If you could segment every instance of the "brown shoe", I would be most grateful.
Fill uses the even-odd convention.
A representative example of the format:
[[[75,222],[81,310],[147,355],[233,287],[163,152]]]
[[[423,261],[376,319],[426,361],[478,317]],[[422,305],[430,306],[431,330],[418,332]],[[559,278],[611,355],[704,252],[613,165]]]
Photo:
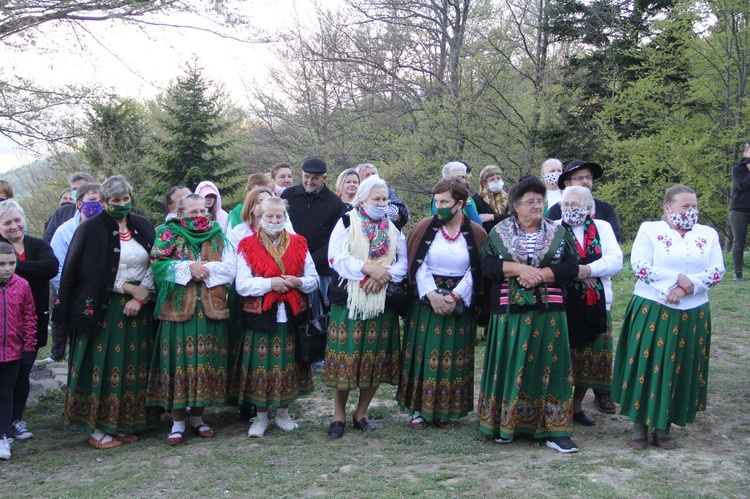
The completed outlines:
[[[118,433],[113,437],[117,440],[125,444],[133,443],[138,441],[138,437],[135,435],[122,433]]]
[[[655,445],[660,448],[669,450],[671,449],[675,449],[677,446],[676,442],[669,433],[661,430],[656,430],[654,433],[653,438]]]
[[[455,424],[455,422],[451,421],[437,419],[433,419],[432,424],[438,428],[443,429],[447,429],[452,428]]]
[[[101,437],[98,441],[92,434],[88,439],[88,444],[98,450],[106,450],[114,448],[122,445],[122,442],[114,438],[110,441],[106,442],[102,442],[106,435]]]
[[[636,450],[644,450],[648,447],[648,442],[647,438],[637,438],[631,437],[631,438],[628,443],[628,445],[632,448]]]
[[[180,445],[184,442],[184,432],[171,432],[166,439],[166,443],[171,446],[175,446]]]
[[[216,434],[214,430],[207,425],[203,424],[196,427],[191,426],[193,433],[198,436],[202,438],[214,438]]]
[[[597,395],[596,394],[594,400],[594,404],[600,412],[608,414],[616,414],[617,410],[616,406],[612,400],[609,393],[601,393]]]
[[[425,429],[427,426],[427,422],[423,417],[419,416],[418,417],[414,417],[410,418],[409,423],[411,428],[414,429]]]

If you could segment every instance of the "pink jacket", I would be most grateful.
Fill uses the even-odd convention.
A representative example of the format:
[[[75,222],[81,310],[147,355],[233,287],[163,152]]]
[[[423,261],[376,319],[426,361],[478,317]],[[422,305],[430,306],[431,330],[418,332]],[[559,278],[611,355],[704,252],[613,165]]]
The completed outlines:
[[[28,281],[14,274],[4,286],[0,286],[0,362],[8,362],[21,359],[23,352],[35,352],[36,344],[36,324],[37,320],[33,298]]]

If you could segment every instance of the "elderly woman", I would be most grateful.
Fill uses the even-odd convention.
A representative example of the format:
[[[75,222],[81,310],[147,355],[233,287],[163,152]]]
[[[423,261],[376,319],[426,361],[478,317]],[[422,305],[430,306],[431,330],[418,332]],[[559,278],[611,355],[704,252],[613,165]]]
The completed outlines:
[[[579,259],[578,275],[567,287],[566,311],[575,385],[573,401],[574,420],[586,426],[593,426],[596,422],[593,417],[582,409],[582,403],[588,388],[594,389],[608,397],[611,391],[613,352],[612,325],[609,311],[612,303],[612,291],[611,278],[622,269],[623,256],[611,226],[608,222],[592,218],[594,199],[589,189],[581,186],[570,186],[565,189],[561,203],[562,215],[561,224],[572,234]]]
[[[541,167],[541,177],[547,190],[545,206],[543,212],[543,216],[547,217],[547,213],[550,207],[561,201],[562,191],[558,185],[558,181],[563,172],[563,164],[559,159],[553,158],[545,160]]]
[[[343,171],[338,177],[336,184],[336,194],[342,200],[349,210],[353,209],[354,199],[360,184],[360,179],[359,175],[355,169],[350,168]]]
[[[255,233],[242,239],[238,247],[236,290],[242,298],[242,322],[244,327],[241,339],[242,348],[237,360],[239,375],[239,404],[253,404],[258,412],[248,432],[249,437],[263,437],[268,426],[268,409],[272,406],[277,407],[274,420],[276,426],[284,431],[291,431],[298,427],[288,414],[288,405],[300,396],[310,393],[314,387],[311,367],[295,362],[296,329],[306,317],[306,294],[318,288],[318,276],[304,237],[286,231],[286,201],[278,198],[268,198],[260,204],[260,221]]]
[[[330,239],[328,258],[334,273],[329,294],[331,305],[331,320],[322,378],[325,384],[334,390],[334,415],[328,433],[331,438],[340,438],[344,433],[346,417],[345,410],[350,391],[359,387],[359,399],[352,417],[353,427],[363,432],[373,431],[377,428],[367,417],[367,411],[380,383],[398,384],[399,371],[399,334],[398,317],[392,308],[386,304],[387,287],[389,282],[399,283],[404,279],[407,269],[406,245],[404,236],[387,216],[388,190],[386,182],[377,176],[371,176],[361,184],[353,201],[356,208],[344,215],[335,226]]]
[[[154,230],[149,220],[131,213],[131,187],[123,176],[112,176],[101,185],[100,196],[106,207],[104,212],[90,218],[75,231],[68,250],[52,319],[67,326],[72,336],[64,426],[68,428],[73,425],[82,426],[91,433],[88,443],[97,449],[107,449],[135,441],[134,435],[158,424],[158,413],[146,409],[148,370],[154,339],[153,308],[149,302],[151,291],[151,274],[149,270],[149,255],[154,239]]]
[[[510,443],[517,434],[526,433],[546,441],[547,446],[564,453],[577,452],[578,448],[571,438],[573,426],[573,379],[565,309],[565,290],[569,282],[579,274],[578,256],[570,233],[562,227],[551,223],[542,217],[546,189],[538,177],[526,176],[509,191],[509,204],[513,216],[500,222],[490,233],[482,254],[482,270],[484,275],[492,280],[491,295],[492,310],[489,325],[478,407],[481,432],[496,437],[497,443]]]
[[[507,192],[503,189],[504,185],[500,168],[493,165],[489,165],[482,169],[480,176],[480,190],[472,196],[484,228],[488,232],[501,220],[507,217]]]
[[[621,414],[628,416],[634,423],[629,445],[640,451],[648,446],[648,427],[654,428],[653,442],[660,448],[671,449],[677,446],[669,431],[672,423],[683,426],[694,421],[697,411],[705,410],[710,353],[711,321],[708,291],[721,280],[725,269],[717,231],[698,222],[698,205],[695,190],[683,185],[675,185],[666,190],[663,203],[663,220],[642,223],[634,241],[631,256],[631,264],[637,278],[633,296],[627,308],[617,349],[612,387],[612,399],[621,404]]]
[[[159,228],[151,256],[157,292],[156,310],[160,319],[149,377],[148,406],[161,406],[172,413],[173,427],[165,442],[169,445],[183,444],[186,427],[186,408],[190,407],[190,424],[192,432],[202,438],[213,438],[216,432],[203,421],[204,408],[209,405],[225,405],[227,398],[227,321],[229,314],[226,301],[228,284],[235,278],[235,254],[227,245],[219,223],[209,219],[204,197],[197,194],[191,194],[179,200],[177,208],[178,218],[169,221]]]
[[[14,199],[0,202],[0,241],[10,243],[18,256],[16,268],[16,274],[28,281],[33,295],[37,320],[36,351],[47,344],[49,316],[49,280],[54,277],[57,271],[58,260],[50,246],[45,240],[25,235],[26,221],[23,210]],[[35,356],[26,355],[22,361],[13,392],[12,438],[23,440],[33,436],[23,419],[24,411],[30,388],[29,379]]]
[[[485,230],[462,213],[469,196],[466,184],[460,177],[440,180],[433,189],[437,212],[435,216],[421,220],[411,232],[408,241],[409,279],[416,288],[419,303],[413,303],[407,316],[402,353],[403,362],[397,399],[401,408],[411,413],[411,428],[420,429],[431,423],[440,428],[450,427],[460,418],[466,416],[473,408],[474,380],[474,351],[476,339],[475,307],[480,303],[479,295],[482,288],[482,277],[480,273],[480,250],[486,239]]]

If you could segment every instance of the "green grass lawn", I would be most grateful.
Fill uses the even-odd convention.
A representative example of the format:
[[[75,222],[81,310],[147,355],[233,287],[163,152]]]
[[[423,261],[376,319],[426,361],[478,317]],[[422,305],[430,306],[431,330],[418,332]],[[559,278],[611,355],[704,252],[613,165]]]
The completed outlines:
[[[155,495],[181,497],[291,497],[319,495],[333,497],[475,496],[484,497],[747,497],[750,483],[750,317],[747,304],[750,293],[750,282],[734,283],[730,277],[712,291],[713,333],[707,410],[689,427],[672,429],[679,447],[669,452],[652,447],[640,453],[627,447],[630,425],[626,417],[596,413],[589,397],[583,404],[598,420],[591,429],[576,425],[573,437],[582,451],[573,455],[560,455],[531,438],[519,438],[510,445],[499,445],[482,437],[471,414],[452,429],[411,430],[405,414],[399,412],[393,399],[395,387],[381,387],[370,412],[379,429],[368,435],[353,432],[349,421],[345,437],[333,442],[325,435],[333,408],[330,390],[319,385],[316,393],[295,403],[291,408],[301,428],[288,434],[271,426],[264,439],[247,439],[248,423],[237,421],[234,409],[210,409],[206,418],[219,433],[212,441],[188,436],[184,445],[174,448],[163,443],[171,425],[165,423],[138,442],[109,451],[96,451],[87,445],[84,431],[62,429],[63,393],[53,393],[39,405],[29,410],[26,418],[35,438],[13,444],[13,460],[0,463],[0,497],[146,497]],[[614,279],[615,297],[612,315],[617,333],[634,283],[628,272],[624,271]],[[477,381],[481,373],[483,346],[477,348]]]

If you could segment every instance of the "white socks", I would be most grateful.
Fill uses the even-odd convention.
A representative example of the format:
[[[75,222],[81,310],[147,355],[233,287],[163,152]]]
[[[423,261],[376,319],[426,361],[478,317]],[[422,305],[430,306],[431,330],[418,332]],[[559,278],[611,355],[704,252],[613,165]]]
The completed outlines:
[[[112,441],[112,437],[108,435],[101,430],[97,428],[93,431],[92,437],[93,435],[94,439],[101,443],[107,443]]]
[[[206,423],[203,422],[202,416],[192,416],[191,414],[190,419],[190,423],[192,427],[197,428],[198,428]]]
[[[183,421],[173,421],[173,423],[171,433],[184,433],[186,427],[185,420],[181,420]]]

